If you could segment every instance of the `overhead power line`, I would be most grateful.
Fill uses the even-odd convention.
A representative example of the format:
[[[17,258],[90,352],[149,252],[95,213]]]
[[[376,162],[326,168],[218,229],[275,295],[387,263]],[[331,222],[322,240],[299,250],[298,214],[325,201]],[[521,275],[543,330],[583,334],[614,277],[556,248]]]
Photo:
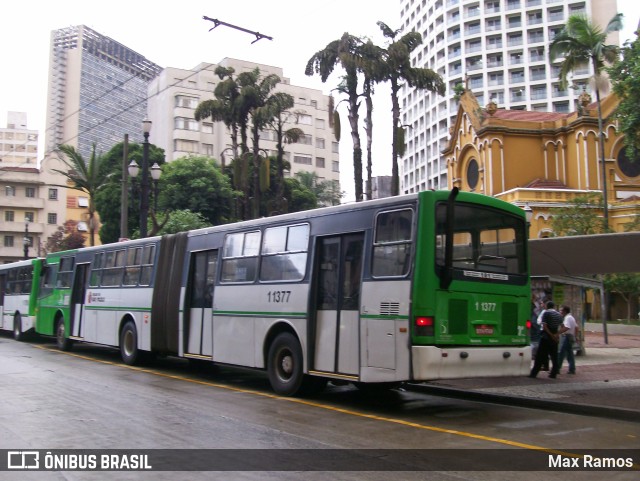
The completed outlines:
[[[225,22],[205,16],[203,16],[203,19],[210,21],[214,23],[214,27],[208,30],[210,31],[221,25],[225,26],[247,33],[255,35],[256,39],[252,42],[252,44],[264,38],[271,40],[273,40],[273,38],[255,31],[253,31]]]

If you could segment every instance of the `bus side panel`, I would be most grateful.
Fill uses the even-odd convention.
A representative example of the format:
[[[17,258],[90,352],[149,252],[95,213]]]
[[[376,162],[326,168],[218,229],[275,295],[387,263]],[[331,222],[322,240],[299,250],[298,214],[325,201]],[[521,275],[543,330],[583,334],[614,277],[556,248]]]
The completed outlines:
[[[410,378],[409,316],[411,284],[410,280],[404,279],[366,282],[362,286],[361,349],[361,382],[385,382],[406,380]]]
[[[213,347],[214,361],[224,363],[261,368],[265,367],[263,351],[266,336],[273,325],[278,322],[284,322],[294,328],[300,340],[304,355],[306,360],[306,315],[309,284],[295,284],[231,285],[219,285],[215,287],[213,306],[214,315],[213,322]]]

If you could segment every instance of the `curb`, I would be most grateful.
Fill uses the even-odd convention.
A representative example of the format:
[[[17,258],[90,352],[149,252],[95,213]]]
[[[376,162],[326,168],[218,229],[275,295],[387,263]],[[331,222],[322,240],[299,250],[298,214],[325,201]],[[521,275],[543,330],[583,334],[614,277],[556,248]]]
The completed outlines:
[[[481,402],[485,402],[504,405],[548,410],[565,413],[627,421],[640,422],[640,417],[637,411],[623,408],[585,404],[570,404],[566,402],[511,396],[445,387],[413,384],[404,384],[406,390],[432,395]]]

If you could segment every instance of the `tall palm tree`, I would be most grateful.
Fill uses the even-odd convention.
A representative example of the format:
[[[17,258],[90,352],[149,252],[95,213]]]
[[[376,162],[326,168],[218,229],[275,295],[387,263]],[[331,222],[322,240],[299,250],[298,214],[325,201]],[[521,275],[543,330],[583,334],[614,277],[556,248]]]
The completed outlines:
[[[363,197],[362,183],[362,147],[358,128],[359,118],[358,112],[359,108],[358,78],[359,58],[361,51],[362,40],[345,32],[340,39],[330,42],[324,49],[317,52],[308,60],[304,73],[309,76],[316,74],[320,75],[322,82],[325,82],[338,64],[346,71],[338,90],[346,94],[348,98],[348,118],[350,123],[353,146],[353,157],[355,192],[355,201],[362,201]]]
[[[549,53],[551,63],[560,58],[564,58],[560,66],[559,79],[562,88],[566,87],[568,75],[577,68],[586,64],[592,67],[595,79],[595,89],[598,118],[600,154],[602,173],[602,180],[604,224],[605,232],[609,227],[608,217],[607,180],[604,146],[604,135],[599,83],[600,78],[606,64],[612,64],[618,57],[619,47],[605,43],[609,34],[622,29],[622,21],[623,15],[619,13],[612,18],[604,30],[583,15],[573,15],[569,17],[564,27],[555,37],[550,45]]]
[[[285,164],[284,157],[285,152],[284,145],[297,142],[304,134],[303,130],[296,127],[286,128],[286,124],[298,116],[294,113],[289,111],[294,105],[294,98],[289,94],[282,92],[278,92],[273,95],[273,101],[271,104],[273,117],[268,122],[269,126],[273,129],[275,136],[277,155],[276,159],[277,165],[277,177],[278,181],[276,195],[276,206],[275,210],[280,213],[285,213],[287,209],[284,197],[284,168]]]
[[[252,155],[253,159],[253,210],[252,217],[257,219],[260,215],[261,199],[261,176],[267,183],[269,178],[269,169],[262,165],[263,161],[260,152],[259,140],[261,131],[275,115],[278,99],[271,92],[281,80],[279,76],[272,73],[262,78],[258,67],[251,71],[241,73],[238,77],[238,81],[241,87],[241,93],[245,101],[251,120]]]
[[[88,214],[89,236],[91,246],[95,246],[95,235],[96,227],[95,216],[96,212],[95,201],[95,195],[103,184],[105,179],[99,173],[100,157],[95,154],[96,145],[93,144],[91,156],[87,163],[82,156],[73,146],[67,145],[60,145],[59,150],[65,155],[59,159],[68,167],[68,170],[52,169],[53,171],[62,175],[70,181],[73,185],[57,185],[57,186],[79,191],[88,195]]]
[[[391,195],[399,195],[399,181],[398,158],[401,149],[400,140],[404,137],[401,135],[399,93],[403,81],[413,88],[424,89],[444,95],[445,91],[445,84],[440,75],[431,69],[411,67],[410,53],[422,43],[422,36],[416,31],[409,32],[396,40],[401,30],[393,30],[380,20],[377,24],[385,37],[389,38],[391,42],[384,50],[381,60],[384,67],[383,77],[390,82],[391,88],[393,136],[392,145],[392,176]]]

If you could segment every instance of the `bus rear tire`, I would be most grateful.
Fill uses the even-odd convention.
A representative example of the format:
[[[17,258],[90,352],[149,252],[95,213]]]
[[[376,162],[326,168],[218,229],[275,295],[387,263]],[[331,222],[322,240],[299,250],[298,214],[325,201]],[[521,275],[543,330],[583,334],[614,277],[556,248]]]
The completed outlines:
[[[21,316],[19,313],[16,313],[14,317],[13,335],[14,339],[15,340],[20,342],[25,340],[25,335],[22,331]]]
[[[64,351],[70,351],[74,342],[66,336],[66,331],[64,321],[62,318],[59,318],[57,322],[55,331],[56,337],[56,344],[59,350]]]
[[[303,381],[304,376],[303,371],[303,364],[302,349],[296,337],[290,333],[285,332],[278,335],[271,344],[268,353],[267,364],[268,378],[273,389],[277,394],[285,396],[292,396],[298,393]]]
[[[140,357],[140,353],[138,349],[137,336],[137,331],[135,325],[132,321],[128,321],[124,326],[120,334],[120,351],[123,362],[128,365],[135,365],[138,361]]]

